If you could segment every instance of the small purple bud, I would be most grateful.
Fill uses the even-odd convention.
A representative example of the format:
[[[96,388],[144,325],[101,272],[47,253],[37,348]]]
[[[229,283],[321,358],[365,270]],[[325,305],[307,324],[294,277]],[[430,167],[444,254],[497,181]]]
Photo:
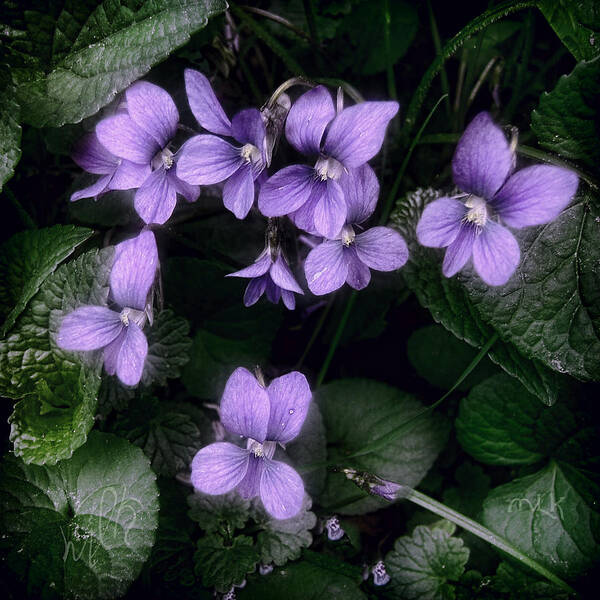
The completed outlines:
[[[382,480],[382,484],[376,484],[372,486],[371,491],[374,495],[377,495],[389,501],[395,500],[397,493],[401,490],[403,486],[391,481]]]
[[[264,576],[269,574],[273,571],[273,567],[274,568],[272,564],[262,564],[262,562],[259,566],[259,574]]]
[[[390,575],[387,573],[384,562],[380,560],[371,568],[371,572],[373,575],[374,585],[379,586],[386,585],[390,580]]]
[[[235,591],[233,586],[229,591],[222,596],[222,600],[236,600],[236,596]]]
[[[328,538],[332,541],[338,541],[343,537],[345,533],[343,529],[340,525],[339,520],[337,516],[333,516],[325,522],[325,527],[327,531]]]

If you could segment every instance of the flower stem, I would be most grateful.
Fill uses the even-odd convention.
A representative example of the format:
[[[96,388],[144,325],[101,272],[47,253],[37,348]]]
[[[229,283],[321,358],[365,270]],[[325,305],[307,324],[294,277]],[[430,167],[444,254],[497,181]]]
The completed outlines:
[[[384,23],[384,35],[385,53],[386,67],[388,91],[389,96],[394,100],[397,100],[397,94],[395,81],[394,66],[392,61],[391,52],[390,34],[391,18],[390,5],[389,0],[384,0],[384,11],[383,15]]]
[[[295,367],[295,370],[299,370],[301,367],[309,352],[317,338],[333,305],[335,295],[332,294],[324,309],[322,311],[318,321],[304,350],[302,354]]]
[[[434,12],[431,5],[431,0],[427,0],[428,14],[429,17],[430,27],[436,53],[439,57],[442,53],[442,48]],[[450,100],[449,81],[445,68],[442,65],[440,73],[442,92],[447,95],[445,102],[447,115],[450,120],[452,112]]]

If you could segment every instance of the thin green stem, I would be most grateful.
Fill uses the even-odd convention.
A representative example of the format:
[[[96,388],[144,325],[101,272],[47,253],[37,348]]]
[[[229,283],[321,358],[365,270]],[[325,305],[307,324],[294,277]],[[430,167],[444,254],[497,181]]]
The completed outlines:
[[[383,16],[384,20],[384,39],[385,53],[388,93],[393,100],[397,100],[397,93],[395,81],[394,66],[392,61],[390,36],[391,22],[391,16],[389,0],[384,0],[384,12]]]
[[[439,105],[446,96],[444,94],[436,103],[424,121],[421,127],[413,139],[409,148],[405,155],[395,180],[387,197],[381,214],[380,223],[382,224],[386,223],[388,219],[401,182],[403,178],[410,159],[414,150],[420,139],[422,134]]]
[[[6,186],[3,191],[13,205],[21,220],[24,226],[28,229],[36,229],[37,227],[36,223],[22,205],[15,194]]]
[[[534,571],[570,594],[576,595],[576,591],[564,581],[536,561],[517,549],[509,542],[477,522],[420,492],[412,489],[404,498],[452,522],[480,538],[486,541],[530,568]]]
[[[343,91],[351,98],[357,103],[364,102],[365,100],[364,98],[357,89],[347,82],[341,79],[335,78],[316,78],[314,81],[317,83],[321,83],[325,85],[342,87]]]
[[[316,16],[314,7],[313,0],[303,0],[304,10],[308,27],[310,34],[310,38],[315,50],[319,47],[320,43],[320,39],[316,20]]]
[[[360,450],[348,456],[348,458],[353,458],[366,455],[376,451],[388,445],[402,434],[410,425],[423,416],[431,412],[445,400],[451,393],[455,391],[487,354],[491,348],[498,339],[498,335],[496,332],[485,344],[448,391],[439,399],[431,405],[423,409],[406,421],[386,434],[375,440]]]
[[[322,383],[326,375],[331,362],[342,336],[345,327],[357,297],[357,291],[353,290],[347,303],[329,348],[327,354],[317,378],[316,387],[319,387]]]
[[[326,306],[323,310],[316,325],[308,342],[302,354],[295,367],[295,370],[299,370],[303,363],[305,359],[317,338],[333,305],[335,295],[332,294]]]
[[[246,53],[239,53],[239,61],[240,67],[247,82],[257,105],[261,105],[263,101],[263,96],[253,75],[251,70],[248,66],[245,55]]]
[[[403,132],[404,140],[408,140],[409,136],[416,125],[417,119],[430,87],[434,79],[444,66],[445,61],[453,55],[465,42],[469,37],[493,23],[515,12],[536,6],[538,0],[528,0],[520,1],[508,0],[486,11],[474,19],[457,34],[445,44],[440,55],[435,59],[423,76],[419,85],[413,95],[407,111]]]
[[[441,56],[442,52],[441,40],[439,34],[437,24],[431,3],[431,0],[427,0],[428,13],[431,32],[436,53],[437,56]],[[442,92],[447,95],[445,102],[448,119],[451,118],[452,111],[451,106],[448,76],[443,65],[440,71],[440,76]]]
[[[241,6],[245,11],[253,13],[273,21],[295,33],[299,37],[304,39],[310,41],[310,36],[304,31],[285,18],[266,10],[250,6]]]

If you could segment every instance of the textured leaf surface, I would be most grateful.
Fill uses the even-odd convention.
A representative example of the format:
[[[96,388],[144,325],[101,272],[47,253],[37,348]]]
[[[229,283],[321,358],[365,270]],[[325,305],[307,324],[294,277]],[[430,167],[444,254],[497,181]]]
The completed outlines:
[[[116,598],[124,595],[129,585],[138,575],[151,550],[158,521],[158,493],[154,475],[141,451],[115,436],[95,432],[90,435],[87,443],[76,451],[71,459],[53,467],[28,466],[12,456],[5,457],[1,468],[0,495],[2,530],[13,541],[9,563],[27,572],[30,590],[68,598]]]
[[[192,520],[197,522],[202,529],[209,533],[217,531],[222,528],[231,532],[243,528],[250,517],[250,501],[242,498],[236,491],[221,495],[209,495],[197,491],[187,497],[189,509],[188,515]]]
[[[393,597],[405,600],[447,600],[455,597],[453,586],[448,582],[459,581],[469,557],[469,549],[464,547],[462,539],[453,537],[442,529],[417,526],[411,536],[403,536],[397,540],[392,551],[386,555],[385,562],[391,580],[388,585]]]
[[[19,123],[20,112],[20,108],[15,99],[16,90],[11,80],[10,72],[4,65],[0,65],[0,192],[5,184],[12,176],[15,168],[21,156],[21,127]]]
[[[503,465],[532,464],[546,457],[551,457],[593,470],[597,465],[600,455],[595,428],[585,424],[585,417],[576,415],[569,409],[567,399],[551,407],[543,407],[518,381],[503,374],[499,374],[476,386],[461,403],[456,425],[458,440],[466,451],[479,461],[488,464]]]
[[[252,517],[263,529],[257,536],[257,547],[260,554],[261,563],[282,566],[288,561],[300,558],[302,549],[311,546],[313,537],[310,530],[316,525],[317,520],[315,514],[310,511],[312,504],[310,497],[305,496],[303,506],[299,514],[293,518],[281,520],[270,518],[256,502],[253,506]]]
[[[90,229],[71,226],[56,225],[50,228],[24,231],[15,235],[0,247],[0,316],[5,317],[0,337],[4,336],[10,329],[31,298],[35,295],[44,281],[56,268],[64,260],[82,243],[94,233]]]
[[[395,440],[380,450],[355,458],[347,458],[351,453],[359,451],[371,442],[406,422],[423,408],[411,395],[392,387],[372,380],[348,379],[327,384],[314,393],[321,410],[327,433],[327,458],[329,463],[371,472],[385,479],[399,482],[414,488],[426,474],[445,443],[448,430],[447,423],[438,416],[425,416],[417,420]],[[357,487],[341,473],[328,473],[325,490],[320,498],[320,504],[342,514],[360,514],[370,512],[386,506],[388,502],[370,496],[356,502]]]
[[[189,361],[189,356],[192,340],[188,337],[189,329],[189,324],[187,320],[177,316],[170,310],[164,310],[159,313],[152,326],[147,331],[148,351],[141,382],[146,385],[156,384],[165,386],[168,378],[176,378],[180,376],[182,367]]]
[[[597,507],[598,487],[568,465],[553,462],[535,474],[514,480],[492,490],[483,504],[482,522],[488,528],[511,542],[514,546],[558,575],[568,578],[573,578],[591,568],[600,557],[600,514]]]
[[[157,0],[141,3],[122,0],[105,0],[101,2],[67,2],[60,8],[51,5],[48,9],[25,11],[20,15],[27,37],[11,45],[12,62],[18,64],[17,72],[20,82],[17,95],[22,107],[23,120],[37,127],[56,126],[76,122],[95,113],[131,83],[145,74],[154,65],[166,58],[172,51],[186,43],[192,34],[205,26],[209,17],[226,9],[224,0]]]
[[[225,545],[223,540],[219,535],[209,534],[198,541],[196,552],[194,556],[196,574],[202,577],[202,584],[206,587],[215,587],[218,592],[227,593],[234,584],[239,585],[245,579],[246,575],[254,570],[259,560],[259,556],[250,537],[246,536],[237,536],[231,545]]]
[[[600,8],[595,0],[580,0],[576,2],[569,0],[541,0],[539,8],[564,44],[578,61],[592,59],[600,53]]]
[[[571,596],[560,588],[544,579],[539,578],[530,570],[521,569],[512,563],[502,562],[498,567],[496,573],[491,582],[491,586],[492,590],[512,600],[567,600]]]

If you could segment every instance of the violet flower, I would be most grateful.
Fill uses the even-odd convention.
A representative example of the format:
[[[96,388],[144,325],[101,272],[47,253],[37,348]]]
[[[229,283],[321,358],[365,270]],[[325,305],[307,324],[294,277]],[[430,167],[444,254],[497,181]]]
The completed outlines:
[[[450,277],[462,270],[472,256],[475,270],[485,283],[494,286],[505,284],[514,272],[520,260],[519,246],[514,236],[501,222],[510,227],[519,228],[544,224],[553,220],[567,206],[577,190],[578,176],[570,170],[550,165],[534,165],[512,173],[515,163],[515,154],[501,129],[493,122],[489,113],[481,112],[469,124],[458,143],[452,162],[454,182],[465,193],[459,196],[439,198],[425,207],[416,229],[419,242],[427,247],[447,247],[443,263],[443,275]]]
[[[70,200],[74,201],[84,198],[96,198],[107,191],[133,189],[139,187],[149,175],[151,170],[149,165],[142,165],[116,157],[105,149],[99,141],[95,133],[90,133],[83,137],[76,146],[72,156],[77,165],[89,173],[101,175],[95,183],[72,194]]]
[[[385,585],[389,582],[391,578],[386,569],[384,562],[380,559],[371,569],[371,573],[373,576],[373,581],[374,585],[379,586]]]
[[[277,304],[281,298],[285,306],[290,310],[295,310],[295,298],[294,293],[304,293],[296,281],[279,247],[272,248],[268,243],[266,248],[253,264],[241,270],[227,275],[229,277],[251,278],[244,295],[244,306],[249,307],[256,303],[265,292],[268,301]]]
[[[65,316],[61,324],[56,340],[59,347],[65,350],[86,351],[104,348],[104,368],[110,374],[116,374],[125,385],[136,385],[140,381],[148,349],[147,340],[142,330],[146,320],[146,304],[149,291],[154,279],[158,263],[158,256],[154,234],[148,230],[144,230],[138,236],[115,245],[115,257],[110,276],[110,289],[112,298],[119,309],[113,310],[105,306],[82,306]]]
[[[191,138],[182,146],[176,172],[180,178],[190,184],[199,185],[208,185],[225,182],[223,189],[223,203],[239,219],[245,218],[253,204],[255,195],[255,181],[266,166],[266,128],[260,111],[254,108],[246,109],[239,112],[229,121],[208,80],[202,73],[186,68],[185,75],[185,84],[191,110],[199,124],[208,131],[217,135],[202,134]],[[233,137],[241,146],[233,145],[217,136]]]
[[[324,241],[309,252],[305,262],[305,272],[309,288],[315,295],[323,295],[338,289],[346,282],[353,288],[359,290],[367,286],[370,281],[370,269],[381,271],[393,271],[404,265],[408,257],[407,245],[401,235],[396,231],[388,227],[377,226],[357,234],[354,228],[371,216],[376,206],[379,190],[377,178],[369,165],[365,164],[340,178],[340,186],[343,191],[348,208],[345,225],[337,239]]]
[[[105,118],[96,125],[96,134],[101,144],[114,155],[131,162],[152,169],[135,194],[134,205],[139,216],[147,223],[165,224],[175,208],[177,193],[190,202],[196,201],[199,195],[199,188],[188,184],[178,178],[174,166],[177,159],[169,147],[176,133],[179,119],[179,113],[170,95],[160,87],[147,82],[137,82],[125,92],[127,111]]]
[[[346,171],[359,167],[375,156],[381,147],[388,123],[397,113],[399,106],[397,102],[364,102],[344,109],[337,115],[331,95],[324,86],[319,86],[302,95],[293,105],[288,115],[285,130],[288,141],[303,155],[318,157],[314,166],[302,165],[288,166],[274,174],[260,189],[258,202],[260,211],[268,217],[289,215],[297,226],[310,232],[317,232],[324,237],[331,238],[338,236],[347,218],[347,201],[339,180]]]
[[[272,460],[277,444],[285,445],[298,435],[304,422],[311,399],[311,392],[305,377],[300,372],[293,372],[275,379],[265,389],[246,368],[237,368],[228,379],[220,405],[221,421],[228,432],[248,438],[245,449],[228,442],[214,443],[200,450],[193,459],[191,479],[195,488],[204,493],[215,495],[224,494],[234,489],[244,498],[249,499],[259,495],[267,512],[276,519],[286,519],[295,516],[301,509],[304,496],[303,481],[294,469],[283,462]]]
[[[337,516],[333,516],[326,520],[324,526],[327,531],[327,535],[329,540],[333,541],[337,541],[341,539],[345,534],[344,530],[341,526],[339,520]]]

